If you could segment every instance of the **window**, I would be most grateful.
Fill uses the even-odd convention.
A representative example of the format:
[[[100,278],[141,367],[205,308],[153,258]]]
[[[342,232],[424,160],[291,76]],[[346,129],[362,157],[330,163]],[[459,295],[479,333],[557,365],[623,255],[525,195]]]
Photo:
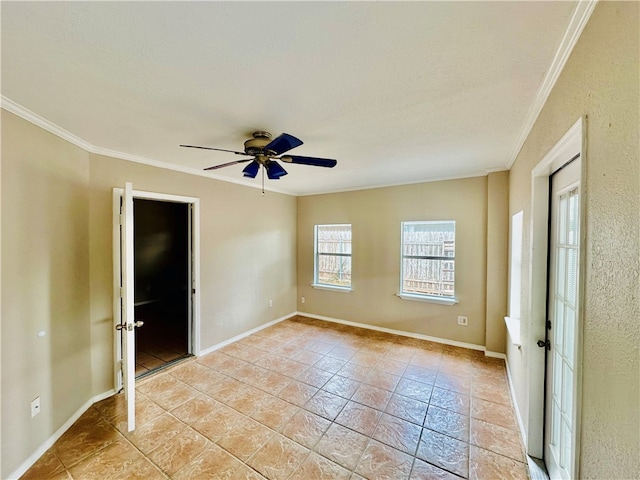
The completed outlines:
[[[414,221],[410,222],[402,222],[402,239],[401,288],[399,296],[402,298],[431,300],[449,304],[455,303],[455,221]]]
[[[522,260],[522,247],[523,225],[523,212],[521,211],[512,216],[511,231],[510,285],[509,302],[509,316],[513,318],[520,319],[520,308]]]
[[[521,345],[520,335],[521,287],[522,259],[523,214],[523,210],[512,216],[511,229],[510,262],[509,291],[509,316],[505,317],[506,326],[512,343],[520,349]]]
[[[351,224],[334,224],[332,225],[315,225],[315,255],[314,278],[314,286],[327,286],[332,288],[347,289],[351,289],[351,254],[352,250],[351,241]]]

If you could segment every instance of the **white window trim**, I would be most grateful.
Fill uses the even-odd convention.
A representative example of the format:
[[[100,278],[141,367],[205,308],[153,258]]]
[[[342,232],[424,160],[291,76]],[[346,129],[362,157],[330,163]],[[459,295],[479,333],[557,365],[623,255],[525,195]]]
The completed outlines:
[[[404,300],[424,302],[445,305],[454,305],[459,303],[455,295],[455,279],[454,282],[454,296],[450,297],[432,295],[403,292],[404,266],[404,253],[403,249],[404,245],[404,223],[427,223],[431,222],[436,223],[453,222],[455,227],[455,220],[435,220],[421,221],[417,220],[415,221],[401,221],[400,258],[400,279],[399,292],[395,295]],[[455,254],[453,258],[446,258],[455,261],[456,257]]]
[[[508,333],[512,343],[519,351],[522,347],[520,333],[521,322],[519,318],[512,318],[506,315],[504,318]]]
[[[454,305],[460,302],[454,297],[443,297],[437,296],[416,294],[402,293],[398,293],[395,295],[404,300],[423,302],[430,303],[446,305]]]
[[[316,289],[324,290],[335,291],[346,293],[350,293],[354,289],[351,287],[344,287],[333,285],[328,284],[324,284],[312,283],[311,286]]]

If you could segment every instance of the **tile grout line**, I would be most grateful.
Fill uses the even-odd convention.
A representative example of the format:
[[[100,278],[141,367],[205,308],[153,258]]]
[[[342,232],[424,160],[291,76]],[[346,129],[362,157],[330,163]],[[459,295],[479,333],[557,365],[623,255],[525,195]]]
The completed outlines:
[[[340,398],[343,404],[328,422],[328,426],[320,435],[313,447],[308,447],[281,433],[288,420],[284,420],[277,428],[273,428],[250,416],[257,411],[257,407],[246,413],[229,404],[225,401],[215,399],[205,391],[192,385],[188,379],[184,380],[174,375],[182,364],[159,373],[158,377],[167,375],[180,385],[189,388],[194,394],[168,409],[162,406],[141,392],[141,396],[160,408],[163,413],[167,413],[185,427],[197,433],[205,438],[209,444],[215,445],[228,454],[246,468],[258,472],[248,463],[266,444],[259,445],[255,451],[244,461],[228,450],[212,440],[188,423],[177,418],[171,411],[184,405],[193,399],[203,396],[225,407],[233,410],[244,418],[254,422],[269,430],[271,439],[276,435],[280,435],[305,449],[305,454],[287,478],[292,477],[309,458],[313,452],[333,463],[343,466],[317,451],[316,447],[332,426],[336,425],[368,438],[366,444],[353,468],[345,469],[354,475],[367,450],[375,441],[392,451],[407,454],[411,457],[410,476],[416,467],[421,441],[427,430],[432,431],[427,425],[428,414],[431,407],[442,408],[457,415],[465,415],[469,420],[469,430],[472,419],[517,432],[517,428],[513,429],[478,418],[472,414],[473,403],[475,398],[482,400],[482,397],[475,397],[473,389],[476,382],[489,384],[494,382],[479,380],[476,375],[483,371],[484,366],[476,362],[476,356],[470,355],[457,355],[458,349],[451,348],[429,349],[420,349],[421,344],[425,341],[415,342],[401,342],[389,340],[389,348],[384,348],[382,343],[380,351],[368,350],[365,345],[365,336],[358,336],[359,329],[326,328],[322,331],[315,324],[293,321],[280,323],[273,327],[285,325],[292,328],[267,330],[257,332],[228,345],[213,354],[219,354],[228,357],[226,361],[233,360],[229,368],[219,369],[220,361],[210,365],[199,362],[199,358],[194,359],[198,366],[209,370],[221,376],[220,380],[214,381],[213,385],[224,379],[232,380],[249,387],[256,388],[262,396],[280,400],[296,408],[294,415],[300,412],[304,411],[314,415],[319,415],[306,407],[309,399],[301,405],[291,403],[286,399],[279,397],[280,393],[290,385],[299,384],[314,388],[318,392],[322,391]],[[338,377],[346,379],[358,385],[358,389],[364,385],[385,391],[389,396],[389,401],[396,395],[409,401],[421,402],[426,405],[425,415],[420,424],[400,416],[400,411],[387,412],[388,401],[383,408],[373,407],[354,399],[355,392],[348,396],[348,391],[344,390],[337,394],[324,389],[330,381]],[[373,437],[385,414],[395,419],[415,425],[421,429],[413,455]],[[351,427],[337,422],[338,417],[343,413],[346,407],[351,402],[376,410],[379,414],[370,435],[366,435]],[[266,390],[251,382],[251,378],[247,377],[248,373],[242,370],[247,366],[254,368],[259,368],[266,373],[279,375],[283,379],[284,386],[274,389],[270,388]],[[468,397],[469,405],[465,414],[454,409],[437,405],[431,403],[436,388],[449,392],[456,396]],[[403,380],[414,382],[430,386],[429,396],[428,400],[405,395],[398,388]],[[375,370],[398,378],[393,388],[381,387],[372,383],[365,383]],[[327,377],[319,386],[307,383],[299,378],[311,369],[315,368],[326,373]],[[100,417],[104,420],[123,438],[131,445],[149,462],[165,476],[164,470],[137,447],[109,421],[103,412],[98,410]],[[469,476],[471,465],[470,447],[473,446],[520,464],[524,463],[488,448],[484,448],[471,443],[470,430],[465,444],[469,450],[469,456],[467,466]],[[300,342],[303,337],[302,331],[309,327],[313,327],[313,335],[308,341],[320,345],[315,349],[324,351],[324,353],[299,346],[296,342]],[[418,361],[411,363],[420,351],[436,352],[437,364],[432,367]],[[301,356],[284,348],[297,346],[300,351],[307,351],[319,355],[312,363],[297,361]],[[376,369],[383,359],[391,360],[401,363],[402,367],[392,373]],[[276,370],[258,364],[264,358],[278,356],[283,360],[283,367]],[[256,339],[260,338],[262,346],[274,341],[278,343],[270,353],[256,346],[243,344],[242,340],[248,341],[252,337]],[[323,359],[336,359],[342,364],[338,370],[325,370],[321,367],[314,366]],[[376,363],[363,365],[354,361],[355,356],[359,353],[377,357]],[[423,369],[436,374],[432,382],[422,381],[412,375],[420,375]],[[459,380],[463,384],[468,383],[468,392],[459,392],[455,385]],[[246,352],[260,350],[265,353],[259,358],[250,358]],[[438,378],[441,374],[443,379],[450,375],[452,384],[438,384]],[[400,361],[396,360],[391,353],[396,347],[400,349]],[[78,461],[77,464],[107,448],[109,444]],[[353,351],[349,359],[345,362],[344,354],[339,349]],[[435,431],[442,435],[460,441],[452,433]],[[224,352],[225,348],[233,345],[242,346],[232,351]],[[356,380],[358,369],[364,371],[362,380]],[[496,372],[500,372],[504,377],[504,365],[500,364]],[[356,369],[351,371],[342,371],[348,365],[352,365]],[[380,336],[382,342],[387,342],[387,337],[394,339],[394,336]],[[410,376],[405,376],[412,365],[415,369]],[[445,471],[450,471],[427,461],[427,463]],[[191,464],[187,461],[176,473]],[[65,470],[70,475],[68,469],[55,454]],[[358,360],[363,362],[368,361],[366,357],[361,356]],[[503,405],[508,407],[513,415],[513,405]],[[464,368],[458,373],[456,364]],[[504,406],[500,403],[484,400],[488,402]],[[300,372],[293,372],[294,368],[299,368]],[[484,372],[491,372],[491,368],[486,368]],[[151,382],[155,378],[151,377],[147,380]],[[150,454],[161,447],[157,446]],[[336,355],[329,355],[333,350]],[[486,362],[487,367],[493,362]],[[314,356],[305,358],[310,360]],[[496,388],[502,388],[500,384]]]

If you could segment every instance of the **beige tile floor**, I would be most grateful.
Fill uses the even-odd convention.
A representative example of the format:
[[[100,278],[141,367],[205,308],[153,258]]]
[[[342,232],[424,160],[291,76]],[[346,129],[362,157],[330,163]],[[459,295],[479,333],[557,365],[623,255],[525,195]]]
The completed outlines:
[[[137,383],[137,430],[127,433],[122,394],[93,405],[22,478],[27,479],[240,479],[457,479],[528,479],[528,474],[508,390],[503,361],[487,358],[480,352],[300,317],[279,323],[203,357],[188,360]]]

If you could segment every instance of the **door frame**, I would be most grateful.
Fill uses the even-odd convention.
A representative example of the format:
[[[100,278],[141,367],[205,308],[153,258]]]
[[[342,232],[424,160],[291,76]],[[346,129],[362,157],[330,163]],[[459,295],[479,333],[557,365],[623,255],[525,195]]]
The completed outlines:
[[[528,401],[526,447],[528,455],[537,458],[544,458],[545,390],[546,350],[536,345],[537,340],[546,340],[546,324],[547,316],[549,224],[550,220],[549,203],[551,185],[550,176],[577,155],[581,157],[581,168],[580,179],[581,191],[579,208],[580,228],[580,244],[579,267],[580,271],[578,289],[579,296],[576,335],[576,363],[574,387],[574,424],[573,441],[572,478],[579,478],[580,438],[582,402],[582,380],[583,330],[586,245],[586,201],[588,192],[586,186],[586,139],[587,117],[583,115],[562,138],[532,170],[531,182],[530,256],[529,283],[530,287],[527,355],[529,375],[527,386]]]
[[[191,316],[188,328],[190,333],[189,338],[190,353],[196,356],[200,355],[200,217],[199,198],[137,190],[133,190],[133,198],[188,204],[191,208],[188,221],[190,229],[189,234],[191,246],[191,261],[189,265],[191,280]],[[121,252],[120,229],[120,204],[124,189],[115,186],[112,197],[113,225],[113,326],[116,333],[115,326],[121,324],[120,289],[121,266],[120,261]],[[114,388],[116,392],[122,390],[122,354],[121,335],[115,333],[114,338]]]

